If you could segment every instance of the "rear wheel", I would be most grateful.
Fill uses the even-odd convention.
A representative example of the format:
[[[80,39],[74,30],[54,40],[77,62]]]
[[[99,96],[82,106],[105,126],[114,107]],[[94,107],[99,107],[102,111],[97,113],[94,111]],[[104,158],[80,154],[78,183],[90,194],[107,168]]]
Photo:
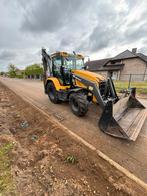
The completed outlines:
[[[88,104],[87,97],[82,93],[72,93],[69,97],[69,102],[72,112],[77,116],[83,116],[87,113],[88,109]]]
[[[59,98],[58,100],[58,95],[55,87],[53,83],[54,82],[49,82],[47,85],[47,93],[50,100],[52,102],[56,104],[60,102]]]

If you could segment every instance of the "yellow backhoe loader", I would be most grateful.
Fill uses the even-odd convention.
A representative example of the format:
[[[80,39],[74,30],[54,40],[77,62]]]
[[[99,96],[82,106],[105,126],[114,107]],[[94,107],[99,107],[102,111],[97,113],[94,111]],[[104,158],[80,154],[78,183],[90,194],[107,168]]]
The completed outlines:
[[[146,117],[147,113],[145,107],[135,98],[133,90],[129,96],[119,99],[116,92],[113,82],[111,78],[106,79],[102,76],[93,72],[86,70],[84,63],[84,58],[82,55],[74,53],[70,54],[66,52],[57,52],[51,55],[47,54],[46,50],[42,48],[42,57],[44,72],[43,79],[44,77],[44,85],[45,93],[48,94],[50,101],[56,104],[62,102],[69,101],[69,104],[73,113],[78,116],[83,116],[87,113],[88,109],[89,102],[93,102],[98,104],[102,109],[102,114],[98,123],[101,130],[106,133],[112,136],[116,137],[135,141],[141,129]]]

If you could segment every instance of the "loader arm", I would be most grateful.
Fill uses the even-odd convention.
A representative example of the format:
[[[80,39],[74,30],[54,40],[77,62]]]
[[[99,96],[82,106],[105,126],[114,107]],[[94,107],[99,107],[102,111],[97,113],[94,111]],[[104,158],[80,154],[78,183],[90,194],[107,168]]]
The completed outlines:
[[[107,134],[108,134],[114,137],[130,140],[135,141],[137,137],[140,132],[145,120],[147,115],[147,111],[145,107],[131,94],[127,97],[125,97],[121,99],[118,98],[113,82],[111,78],[108,78],[107,80],[100,83],[90,81],[77,75],[74,75],[74,78],[82,83],[88,88],[90,92],[92,92],[96,99],[102,109],[102,114],[98,123],[101,130]],[[105,87],[103,91],[102,92],[101,86],[104,82],[105,86]]]
[[[116,103],[119,99],[116,93],[113,82],[111,78],[108,78],[107,81],[101,82],[105,84],[105,90],[106,90],[103,95],[101,92],[101,86],[97,81],[95,82],[88,80],[78,75],[74,74],[73,77],[75,79],[79,81],[86,86],[89,91],[92,92],[92,93],[95,97],[101,108],[104,109],[107,103],[107,102],[111,100],[113,102],[111,103]],[[108,93],[108,92],[109,90],[109,97],[107,97],[104,95]]]

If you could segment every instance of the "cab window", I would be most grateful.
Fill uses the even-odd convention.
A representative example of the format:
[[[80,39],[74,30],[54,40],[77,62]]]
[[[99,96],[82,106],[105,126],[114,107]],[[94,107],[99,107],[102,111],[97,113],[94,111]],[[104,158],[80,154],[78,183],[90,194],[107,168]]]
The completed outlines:
[[[60,67],[61,65],[61,57],[54,57],[53,59],[53,63],[55,66],[56,67]]]
[[[76,69],[79,70],[84,69],[84,60],[82,59],[76,59]]]
[[[60,56],[58,57],[54,57],[53,60],[53,66],[52,67],[53,71],[52,69],[54,77],[60,78],[59,79],[62,84],[63,80],[62,78],[61,69],[62,61]]]

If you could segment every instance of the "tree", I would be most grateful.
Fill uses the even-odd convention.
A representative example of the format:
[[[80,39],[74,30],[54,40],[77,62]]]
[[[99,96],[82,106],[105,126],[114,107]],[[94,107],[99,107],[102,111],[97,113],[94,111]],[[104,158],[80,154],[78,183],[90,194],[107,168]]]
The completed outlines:
[[[6,73],[2,71],[1,73],[0,71],[0,75],[4,75]]]
[[[28,66],[25,68],[25,75],[41,75],[43,72],[43,68],[41,67],[39,66],[41,65],[35,64]]]
[[[16,77],[16,73],[17,69],[15,65],[11,64],[8,66],[8,68],[9,72],[8,70],[9,77],[13,78]]]

